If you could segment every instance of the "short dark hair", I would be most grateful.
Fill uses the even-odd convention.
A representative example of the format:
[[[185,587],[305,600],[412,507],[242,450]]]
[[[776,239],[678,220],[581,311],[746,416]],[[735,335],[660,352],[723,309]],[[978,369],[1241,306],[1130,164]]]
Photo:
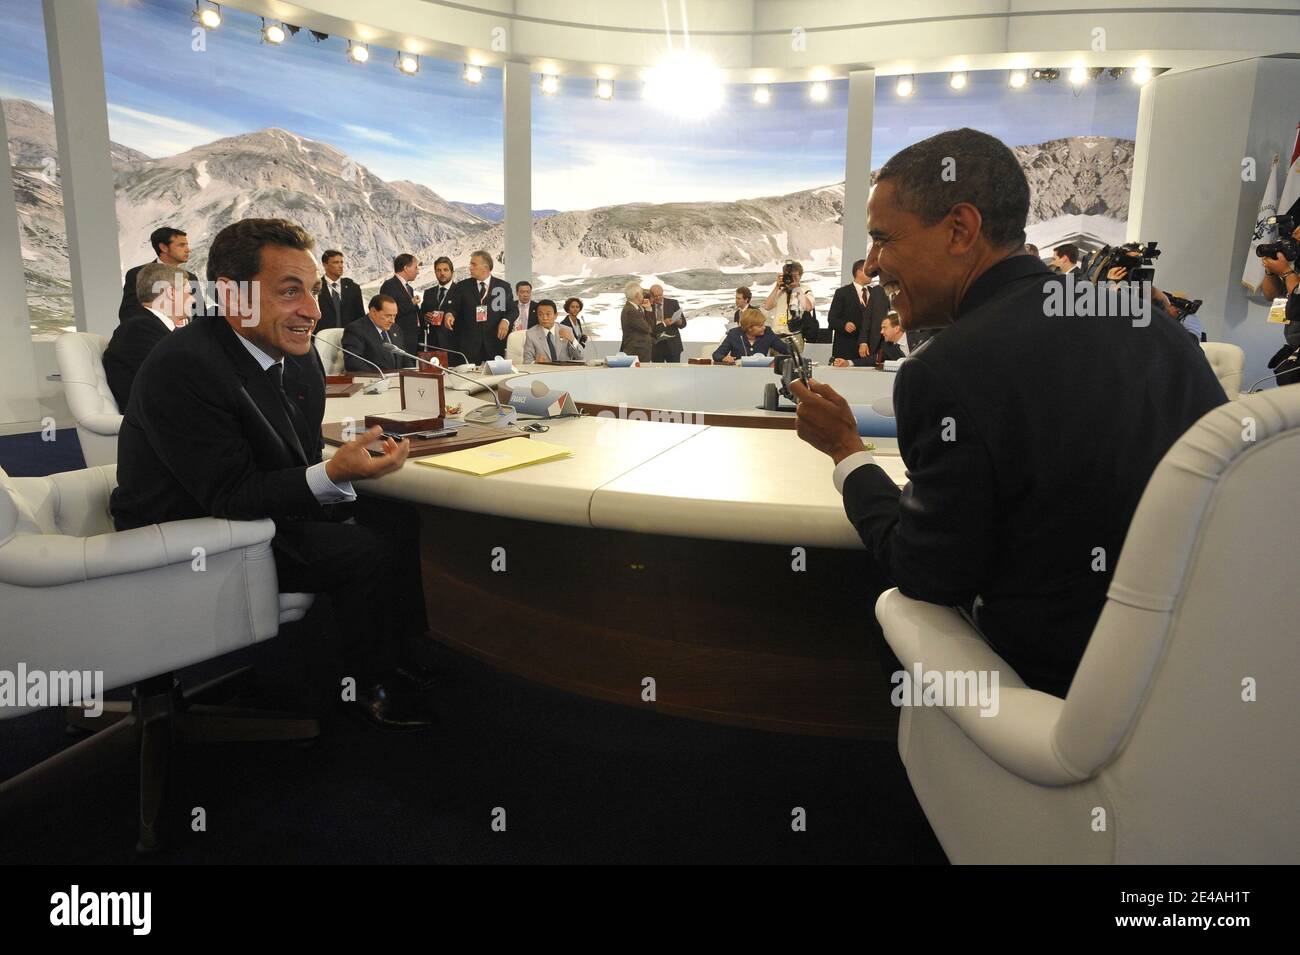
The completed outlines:
[[[341,251],[334,249],[327,249],[322,253],[321,258],[322,266],[334,257],[342,257],[343,253]]]
[[[440,256],[434,260],[433,267],[436,268],[440,264],[446,264],[454,273],[455,269],[454,264],[450,258],[446,256]]]
[[[577,311],[581,312],[584,307],[583,301],[577,297],[568,297],[564,303],[564,311],[567,313],[571,303],[577,302],[579,307]]]
[[[898,326],[900,325],[900,319],[896,311],[890,310],[885,317],[885,318],[891,325]]]
[[[746,301],[752,301],[752,293],[749,287],[741,286],[736,289],[736,292],[740,294]]]
[[[532,289],[532,284],[527,280],[521,280],[515,284],[515,291],[517,292],[521,287],[526,286]]]
[[[958,203],[968,203],[978,209],[982,218],[981,233],[996,247],[1025,243],[1024,227],[1028,216],[1030,193],[1026,176],[1014,153],[996,137],[969,127],[940,133],[905,148],[889,159],[878,173],[877,184],[893,179],[900,207],[918,216],[927,226],[936,224]],[[953,175],[944,175],[951,168]]]
[[[396,300],[392,297],[385,294],[376,294],[369,300],[368,309],[375,311],[382,311],[384,304],[391,304],[397,306]]]
[[[1070,243],[1067,243],[1057,246],[1053,250],[1054,254],[1060,256],[1067,258],[1072,263],[1077,263],[1080,258],[1080,250],[1077,245]]]
[[[854,262],[851,272],[851,275],[855,275],[860,271],[865,269],[866,259],[860,259]]]
[[[554,313],[558,314],[558,309],[554,300],[548,298],[539,301],[535,303],[535,308],[539,310],[544,307],[550,307]]]
[[[150,236],[150,243],[156,255],[161,253],[162,246],[171,244],[174,238],[179,237],[186,237],[187,233],[181,230],[171,227],[160,227],[152,232]]]
[[[475,250],[470,255],[470,259],[479,258],[485,262],[489,272],[494,268],[494,260],[490,253],[484,250]]]
[[[1040,256],[1040,251],[1037,245],[1026,243],[1024,247],[1026,253],[1036,256]]]
[[[278,218],[247,218],[233,223],[222,229],[213,240],[207,259],[206,274],[209,281],[224,278],[239,282],[251,281],[261,270],[261,252],[266,245],[273,245],[310,252],[314,246],[314,240],[301,226],[289,220]]]
[[[394,273],[402,271],[415,261],[415,256],[410,253],[402,253],[393,258],[393,269]]]

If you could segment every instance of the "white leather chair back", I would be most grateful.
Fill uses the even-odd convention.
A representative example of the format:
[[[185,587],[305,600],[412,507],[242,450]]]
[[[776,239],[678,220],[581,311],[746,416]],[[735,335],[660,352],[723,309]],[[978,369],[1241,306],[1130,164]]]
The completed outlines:
[[[338,347],[330,346],[341,346],[344,329],[335,327],[322,330],[316,333],[316,337],[321,340],[314,343],[327,375],[339,375],[345,373],[345,357]]]
[[[67,403],[76,423],[76,428],[86,462],[90,466],[116,463],[117,436],[123,417],[109,388],[101,359],[108,342],[104,336],[92,333],[69,332],[61,335],[55,340],[55,352]]]
[[[506,342],[506,350],[505,355],[509,359],[517,366],[523,363],[525,331],[511,331],[508,335]]]
[[[1235,344],[1220,342],[1201,342],[1201,347],[1211,367],[1218,378],[1229,400],[1236,400],[1240,392],[1245,358],[1243,350]]]
[[[1083,774],[1099,770],[1102,789],[1113,797],[1118,818],[1115,861],[1207,859],[1207,846],[1218,861],[1262,862],[1292,858],[1300,841],[1300,761],[1295,754],[1300,735],[1300,696],[1294,685],[1300,670],[1300,615],[1294,598],[1296,554],[1300,552],[1300,520],[1294,507],[1296,480],[1300,473],[1300,387],[1283,387],[1238,399],[1208,413],[1171,448],[1152,475],[1131,524],[1105,605],[1056,726],[1053,746],[1060,759]]]

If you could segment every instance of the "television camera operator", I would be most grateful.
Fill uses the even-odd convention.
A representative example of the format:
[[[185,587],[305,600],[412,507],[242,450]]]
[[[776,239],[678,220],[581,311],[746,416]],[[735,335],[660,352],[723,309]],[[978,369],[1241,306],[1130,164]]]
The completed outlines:
[[[1271,243],[1261,243],[1256,246],[1256,254],[1260,256],[1265,270],[1265,277],[1261,285],[1261,292],[1270,299],[1286,298],[1284,331],[1285,345],[1268,361],[1268,369],[1278,373],[1277,382],[1278,386],[1300,383],[1300,292],[1300,276],[1296,270],[1296,264],[1300,259],[1300,227],[1296,220],[1300,205],[1298,200],[1284,216],[1278,216],[1275,221],[1278,228],[1278,241]]]

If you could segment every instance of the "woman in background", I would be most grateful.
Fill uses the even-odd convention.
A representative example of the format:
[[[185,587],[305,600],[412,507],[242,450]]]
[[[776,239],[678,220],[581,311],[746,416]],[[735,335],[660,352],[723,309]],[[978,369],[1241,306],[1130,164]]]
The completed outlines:
[[[620,317],[622,332],[621,351],[629,355],[636,355],[643,364],[650,364],[654,333],[654,323],[652,315],[645,308],[646,293],[637,282],[630,282],[625,287],[625,302]]]
[[[585,347],[589,339],[579,315],[584,307],[584,303],[578,297],[569,297],[564,304],[565,318],[561,319],[561,324],[568,325],[573,332],[579,344]]]
[[[766,317],[760,309],[750,307],[741,313],[739,326],[729,330],[721,343],[713,354],[714,361],[729,364],[735,363],[742,357],[756,355],[767,355],[772,353],[789,354],[788,347],[776,334],[766,327]]]

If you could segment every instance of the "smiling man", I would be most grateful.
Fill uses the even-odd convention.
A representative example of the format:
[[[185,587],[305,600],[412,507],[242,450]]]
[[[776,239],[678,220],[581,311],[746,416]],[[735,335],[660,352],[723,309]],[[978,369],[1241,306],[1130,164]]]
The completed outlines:
[[[413,704],[400,702],[392,693],[388,673],[400,664],[400,635],[376,625],[375,608],[392,605],[387,581],[388,549],[370,529],[347,521],[335,506],[356,499],[351,481],[380,477],[403,466],[409,446],[387,441],[381,454],[372,456],[366,446],[380,437],[378,427],[338,449],[330,461],[322,461],[323,374],[309,335],[321,315],[317,299],[320,285],[310,237],[298,225],[283,219],[245,219],[226,227],[214,239],[207,262],[209,282],[215,282],[217,314],[190,323],[160,341],[137,373],[119,436],[117,486],[110,501],[117,530],[202,516],[237,520],[274,519],[277,528],[272,544],[280,592],[328,592],[345,642],[345,675],[357,680],[358,698],[353,707],[382,727],[405,728],[428,724]]]
[[[913,352],[897,374],[894,391],[899,446],[910,480],[901,493],[863,447],[849,406],[833,389],[814,381],[811,391],[795,381],[799,437],[831,456],[848,517],[884,572],[907,597],[966,609],[995,648],[1031,687],[1064,697],[1098,616],[1134,510],[1157,462],[1190,425],[1226,398],[1198,346],[1175,321],[1157,308],[1149,325],[1137,327],[1128,319],[1048,316],[1043,304],[1058,277],[1023,249],[1030,194],[1025,175],[1010,148],[986,133],[963,129],[939,134],[900,151],[883,166],[868,205],[871,243],[867,270],[876,269],[904,330],[947,328]]]

